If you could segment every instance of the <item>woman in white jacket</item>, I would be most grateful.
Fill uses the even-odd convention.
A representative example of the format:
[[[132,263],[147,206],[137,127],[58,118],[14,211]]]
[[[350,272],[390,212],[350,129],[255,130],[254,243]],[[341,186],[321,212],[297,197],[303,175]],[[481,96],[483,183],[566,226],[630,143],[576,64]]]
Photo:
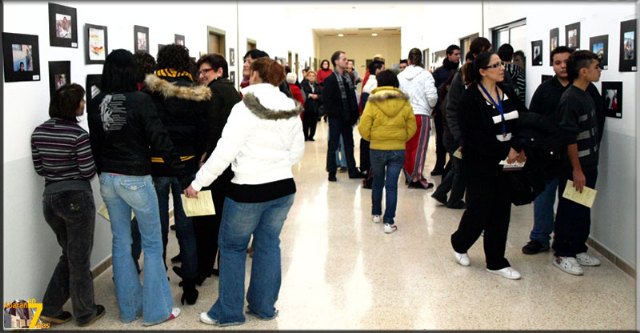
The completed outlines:
[[[225,200],[219,236],[220,257],[219,297],[208,312],[201,313],[200,320],[207,324],[222,326],[237,325],[246,322],[243,312],[244,298],[245,264],[248,244],[252,233],[254,250],[250,283],[247,294],[248,306],[247,312],[264,320],[273,319],[277,314],[275,307],[281,282],[280,232],[293,201],[296,188],[291,168],[301,159],[304,151],[304,138],[300,116],[302,106],[279,91],[278,86],[285,78],[283,66],[268,58],[259,58],[250,65],[250,85],[242,90],[243,100],[234,106],[223,131],[222,136],[211,156],[197,173],[195,179],[185,191],[187,198],[195,197],[201,188],[210,184],[231,164],[234,175]]]

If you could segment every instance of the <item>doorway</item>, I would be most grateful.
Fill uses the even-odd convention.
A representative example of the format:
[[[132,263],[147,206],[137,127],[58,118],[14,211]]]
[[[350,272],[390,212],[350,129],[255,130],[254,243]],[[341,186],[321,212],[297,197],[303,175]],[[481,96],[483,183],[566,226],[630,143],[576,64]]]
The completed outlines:
[[[207,43],[207,50],[209,54],[214,53],[220,54],[224,56],[226,54],[225,49],[226,51],[226,39],[225,35],[226,35],[225,31],[220,29],[208,26],[207,29],[207,34],[208,38]]]

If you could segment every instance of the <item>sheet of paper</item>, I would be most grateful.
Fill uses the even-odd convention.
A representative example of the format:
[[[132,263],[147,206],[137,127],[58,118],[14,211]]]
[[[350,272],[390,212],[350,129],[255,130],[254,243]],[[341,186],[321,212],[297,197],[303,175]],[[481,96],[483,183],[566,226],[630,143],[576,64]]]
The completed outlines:
[[[213,204],[211,191],[209,190],[199,192],[197,198],[188,198],[183,194],[181,194],[182,203],[186,216],[190,217],[195,216],[215,215],[215,209]]]
[[[510,164],[506,161],[508,160],[507,159],[500,161],[498,164],[503,166],[503,171],[513,171],[520,170],[524,167],[525,163],[525,162],[520,163],[516,162]]]
[[[110,222],[110,219],[108,211],[105,203],[103,202],[98,208],[97,213],[108,221]],[[134,217],[135,216],[132,210],[131,219],[132,221]]]
[[[566,185],[565,190],[562,196],[567,199],[590,208],[591,208],[594,202],[595,198],[597,194],[597,190],[584,186],[582,193],[578,192],[575,188],[572,180],[568,180]]]
[[[459,159],[462,159],[462,155],[461,148],[460,146],[453,154],[453,156]]]

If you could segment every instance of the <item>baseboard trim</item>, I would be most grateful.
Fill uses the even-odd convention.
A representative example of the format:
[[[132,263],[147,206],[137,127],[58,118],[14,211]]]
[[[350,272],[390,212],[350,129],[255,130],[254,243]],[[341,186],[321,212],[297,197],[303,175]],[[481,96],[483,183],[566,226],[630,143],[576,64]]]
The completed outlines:
[[[588,245],[601,254],[624,272],[630,276],[635,279],[637,278],[636,271],[632,266],[619,257],[599,242],[591,237],[589,237],[587,241],[587,245]]]

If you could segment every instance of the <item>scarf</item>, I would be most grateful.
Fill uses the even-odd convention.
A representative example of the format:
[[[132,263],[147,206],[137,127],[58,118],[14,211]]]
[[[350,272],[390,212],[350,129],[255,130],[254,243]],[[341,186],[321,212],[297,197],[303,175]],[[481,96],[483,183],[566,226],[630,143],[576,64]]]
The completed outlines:
[[[161,69],[158,69],[153,73],[159,77],[187,77],[190,81],[194,82],[192,75],[188,72],[184,71],[178,72],[177,70],[170,68],[165,68]]]
[[[345,74],[341,75],[336,71],[334,71],[334,72],[336,76],[340,91],[343,108],[344,112],[349,112],[349,106],[347,96],[347,91],[345,88],[345,81],[347,84],[347,86],[350,92],[354,90],[351,79]]]

